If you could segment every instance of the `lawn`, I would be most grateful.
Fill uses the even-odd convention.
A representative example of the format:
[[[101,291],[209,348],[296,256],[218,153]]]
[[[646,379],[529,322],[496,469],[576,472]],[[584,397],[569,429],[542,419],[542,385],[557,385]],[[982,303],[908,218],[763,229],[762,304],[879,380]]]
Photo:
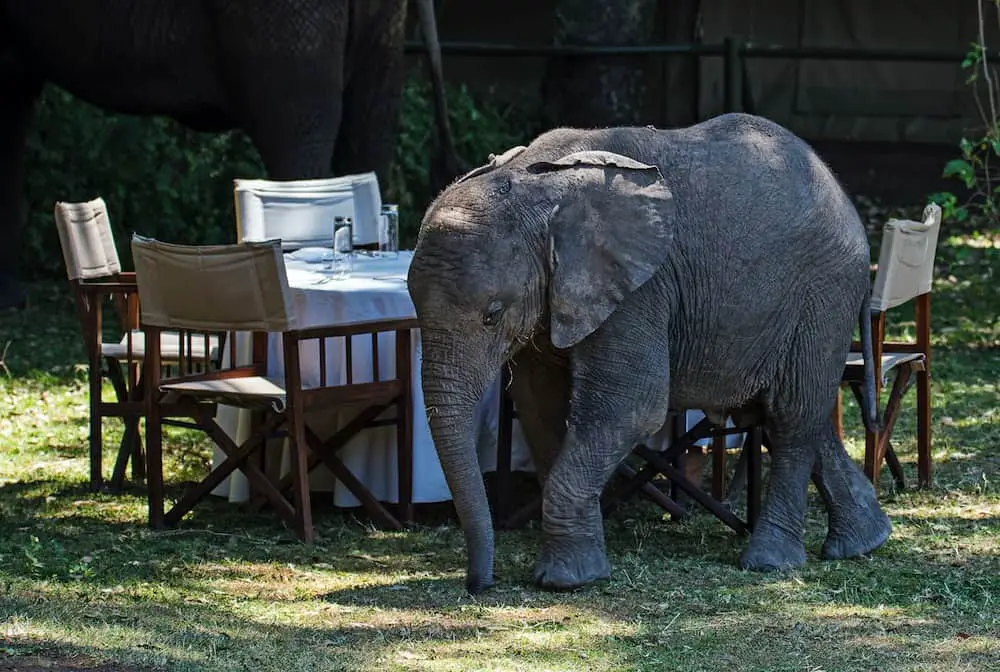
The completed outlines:
[[[352,512],[319,511],[317,542],[303,547],[274,518],[219,501],[200,506],[176,531],[147,530],[142,488],[131,488],[124,495],[92,494],[86,488],[87,397],[79,332],[65,283],[35,283],[28,311],[0,316],[0,354],[9,340],[5,373],[0,368],[0,670],[55,669],[148,670],[569,670],[1000,670],[1000,292],[1000,235],[944,232],[934,297],[934,487],[893,493],[889,477],[883,480],[883,503],[895,526],[890,541],[870,558],[828,563],[816,557],[825,533],[824,511],[812,490],[807,531],[808,564],[799,570],[769,576],[738,571],[734,566],[745,541],[705,514],[673,523],[650,505],[633,502],[606,521],[614,577],[607,582],[572,593],[544,593],[531,586],[530,572],[540,537],[537,527],[498,534],[498,589],[472,598],[463,589],[464,543],[456,523],[445,516],[406,533],[380,532]],[[211,451],[194,436],[180,432],[171,435],[167,478],[175,484],[206,469]],[[907,411],[896,430],[896,445],[911,483],[915,481],[914,413]],[[862,459],[856,407],[846,405],[851,456]],[[108,423],[106,464],[110,464],[121,427]],[[912,331],[911,314],[901,308],[895,332]]]

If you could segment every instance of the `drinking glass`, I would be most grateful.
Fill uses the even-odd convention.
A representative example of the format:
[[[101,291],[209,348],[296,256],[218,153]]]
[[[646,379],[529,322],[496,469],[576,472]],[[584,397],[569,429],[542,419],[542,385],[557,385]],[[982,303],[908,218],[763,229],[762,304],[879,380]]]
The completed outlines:
[[[384,258],[390,258],[394,259],[398,257],[399,245],[399,220],[398,205],[392,204],[383,206],[379,218],[378,247],[379,251],[378,256]]]
[[[354,261],[353,234],[353,224],[350,219],[337,217],[335,221],[334,228],[331,271],[334,279],[345,279],[353,272]]]

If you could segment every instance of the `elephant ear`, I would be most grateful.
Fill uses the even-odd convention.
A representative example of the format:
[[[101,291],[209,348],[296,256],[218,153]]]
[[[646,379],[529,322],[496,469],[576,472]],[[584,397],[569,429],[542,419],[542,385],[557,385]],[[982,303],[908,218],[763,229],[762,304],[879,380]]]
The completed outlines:
[[[482,166],[475,168],[459,178],[455,183],[460,183],[471,178],[491,171],[507,163],[525,150],[526,146],[516,146],[509,149],[500,155],[490,154],[488,158],[488,163]]]
[[[674,197],[657,166],[646,164],[626,156],[604,151],[582,151],[567,155],[555,161],[536,162],[528,167],[529,172],[551,174],[553,190],[564,194],[550,215],[549,226],[550,264],[549,301],[551,341],[558,348],[571,347],[597,329],[624,299],[650,279],[666,260],[673,234]]]

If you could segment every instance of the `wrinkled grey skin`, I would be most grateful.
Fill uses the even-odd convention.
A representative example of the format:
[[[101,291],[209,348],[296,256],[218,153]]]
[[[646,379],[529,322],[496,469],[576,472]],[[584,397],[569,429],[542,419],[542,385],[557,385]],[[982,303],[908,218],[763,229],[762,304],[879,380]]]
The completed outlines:
[[[388,188],[405,72],[404,52],[407,0],[91,0],[0,0],[0,189],[0,300],[0,310],[23,303],[24,294],[19,282],[25,139],[35,103],[45,83],[55,84],[87,102],[120,113],[169,116],[196,130],[212,132],[241,128],[252,140],[271,179],[304,179],[374,170],[383,188]],[[419,0],[417,7],[430,58],[440,145],[444,153],[454,153],[447,117],[432,0]],[[457,177],[456,157],[448,155],[434,163]]]
[[[543,545],[535,569],[535,582],[546,588],[572,588],[609,575],[598,496],[614,469],[638,441],[663,426],[669,406],[763,414],[772,443],[770,482],[760,521],[739,561],[744,569],[771,570],[799,566],[806,560],[802,537],[808,480],[815,466],[830,522],[822,555],[837,559],[871,552],[887,539],[891,527],[871,486],[837,440],[830,413],[856,321],[868,311],[870,250],[860,217],[830,171],[802,140],[766,119],[738,114],[722,116],[685,129],[615,128],[596,130],[557,129],[476,169],[445,190],[427,210],[409,274],[409,288],[420,321],[423,346],[423,387],[432,433],[466,537],[468,556],[467,589],[476,593],[493,585],[494,547],[490,513],[473,446],[473,406],[507,360],[512,362],[512,393],[526,435],[543,475]]]

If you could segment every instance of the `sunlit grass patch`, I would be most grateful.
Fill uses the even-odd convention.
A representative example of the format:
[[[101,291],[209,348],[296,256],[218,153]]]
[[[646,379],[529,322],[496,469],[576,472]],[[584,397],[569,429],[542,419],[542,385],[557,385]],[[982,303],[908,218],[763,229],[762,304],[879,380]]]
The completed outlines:
[[[0,669],[13,657],[69,655],[141,669],[202,670],[697,670],[952,671],[1000,669],[1000,296],[992,279],[998,265],[996,234],[942,234],[933,306],[933,489],[896,491],[887,473],[882,476],[882,502],[895,527],[888,543],[870,557],[828,563],[817,556],[826,533],[825,511],[811,490],[805,540],[809,561],[799,570],[768,575],[739,571],[735,561],[747,542],[707,514],[672,523],[648,504],[632,502],[607,519],[606,532],[612,579],[568,594],[538,591],[530,580],[541,536],[537,527],[497,534],[497,587],[483,596],[464,592],[465,543],[454,519],[406,532],[381,532],[353,512],[318,511],[316,544],[303,547],[272,514],[216,500],[200,505],[177,531],[147,530],[145,488],[130,486],[120,496],[87,491],[87,404],[82,344],[63,284],[34,285],[29,312],[0,318],[0,345],[11,342],[5,361],[12,375],[0,374]],[[170,430],[166,466],[168,485],[203,474],[211,460],[211,447],[195,433]],[[914,398],[907,396],[893,442],[910,483],[916,483]],[[856,406],[845,394],[845,424],[850,455],[860,462],[864,448]],[[121,423],[105,424],[104,459],[110,469],[121,434]],[[890,324],[894,336],[912,336],[912,313],[903,308]]]

